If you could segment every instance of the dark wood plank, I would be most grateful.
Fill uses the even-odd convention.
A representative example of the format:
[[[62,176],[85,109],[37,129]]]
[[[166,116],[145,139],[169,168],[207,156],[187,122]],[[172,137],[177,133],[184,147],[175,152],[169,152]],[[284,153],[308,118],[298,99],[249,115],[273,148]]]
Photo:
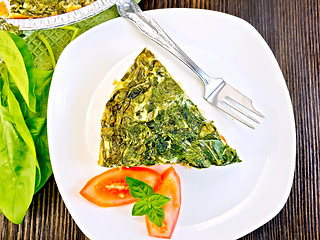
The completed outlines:
[[[85,236],[77,226],[68,212],[63,202],[59,193],[53,177],[51,177],[44,187],[34,197],[34,199],[22,223],[18,225],[13,224],[6,220],[2,214],[0,217],[0,227],[1,231],[0,235],[0,239],[6,240],[17,239],[44,239],[48,240],[55,239],[85,239]]]
[[[282,210],[276,217],[266,224],[253,232],[242,238],[243,240],[288,239],[292,240],[303,239],[319,240],[320,232],[320,193],[320,138],[319,134],[320,96],[319,87],[320,45],[320,0],[183,0],[142,0],[140,6],[145,10],[161,8],[203,8],[228,13],[244,19],[253,25],[260,33],[269,45],[278,61],[284,75],[292,101],[297,128],[297,152],[296,171],[292,191],[286,204]],[[49,181],[41,191],[36,194],[32,203],[22,224],[16,226],[8,221],[0,214],[0,239],[85,239],[85,237],[70,216],[60,196],[53,177]]]

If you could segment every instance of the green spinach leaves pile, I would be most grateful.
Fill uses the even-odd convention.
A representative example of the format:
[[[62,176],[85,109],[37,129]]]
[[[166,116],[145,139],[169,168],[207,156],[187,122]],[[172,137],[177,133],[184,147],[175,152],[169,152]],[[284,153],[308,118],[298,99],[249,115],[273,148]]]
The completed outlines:
[[[47,138],[47,104],[50,85],[55,64],[64,48],[77,36],[97,25],[119,16],[115,5],[95,16],[72,25],[54,29],[39,30],[30,32],[22,31],[0,19],[0,214],[2,213],[12,222],[17,224],[21,223],[32,201],[33,196],[45,183],[52,173]],[[17,35],[26,34],[23,39]]]
[[[4,30],[0,30],[0,55],[3,60],[0,66],[0,211],[11,221],[16,224],[21,223],[34,195],[44,184],[48,179],[52,173],[49,154],[46,123],[48,94],[52,76],[53,70],[47,71],[39,69],[34,67],[32,55],[24,40],[19,36]]]

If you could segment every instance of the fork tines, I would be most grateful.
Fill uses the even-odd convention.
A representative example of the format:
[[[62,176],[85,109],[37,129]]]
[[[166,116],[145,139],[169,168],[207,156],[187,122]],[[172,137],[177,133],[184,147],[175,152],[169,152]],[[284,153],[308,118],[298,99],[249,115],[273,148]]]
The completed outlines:
[[[250,99],[241,93],[230,85],[225,82],[220,87],[215,89],[210,95],[207,99],[207,101],[215,105],[220,109],[235,119],[236,119],[252,129],[255,129],[254,126],[247,121],[242,117],[235,113],[235,111],[241,114],[247,118],[259,124],[259,120],[249,114],[252,113],[257,116],[264,118],[262,114],[254,108],[251,99]]]

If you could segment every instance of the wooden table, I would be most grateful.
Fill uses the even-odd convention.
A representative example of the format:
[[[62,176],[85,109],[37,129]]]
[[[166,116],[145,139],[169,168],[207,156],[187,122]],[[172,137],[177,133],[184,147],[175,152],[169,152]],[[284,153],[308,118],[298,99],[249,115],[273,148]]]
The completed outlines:
[[[319,125],[320,119],[320,83],[319,79],[320,57],[320,0],[161,0],[142,0],[140,6],[145,10],[161,8],[201,8],[224,12],[240,17],[252,24],[261,34],[271,48],[282,70],[289,90],[293,105],[297,129],[297,147],[296,170],[292,190],[288,200],[281,212],[269,222],[241,239],[259,240],[306,239],[316,240],[320,238],[320,147]],[[60,196],[53,177],[51,177],[43,189],[36,194],[32,203],[22,224],[16,225],[9,222],[1,215],[0,220],[0,239],[82,239],[86,238],[70,216]]]

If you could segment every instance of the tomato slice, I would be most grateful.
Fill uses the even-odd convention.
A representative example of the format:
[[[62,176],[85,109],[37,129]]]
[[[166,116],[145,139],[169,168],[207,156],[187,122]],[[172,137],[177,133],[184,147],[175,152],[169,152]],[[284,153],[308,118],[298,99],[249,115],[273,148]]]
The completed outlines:
[[[225,138],[221,135],[220,136],[221,138],[224,143],[227,143]]]
[[[162,182],[156,191],[156,192],[168,197],[172,200],[163,206],[165,215],[163,223],[161,227],[159,227],[155,224],[150,221],[146,216],[145,218],[148,231],[148,234],[153,237],[164,238],[171,238],[176,225],[177,220],[179,215],[181,203],[181,186],[180,179],[178,175],[173,167],[170,167],[164,171],[161,176]]]
[[[114,168],[107,171],[101,174],[90,179],[80,192],[83,197],[89,201],[99,206],[104,207],[109,207],[120,206],[138,201],[130,195],[128,186],[125,179],[126,176],[134,178],[144,182],[148,184],[154,188],[157,188],[161,182],[161,175],[157,172],[149,168],[143,167],[132,167],[130,168],[124,167],[120,168]]]

